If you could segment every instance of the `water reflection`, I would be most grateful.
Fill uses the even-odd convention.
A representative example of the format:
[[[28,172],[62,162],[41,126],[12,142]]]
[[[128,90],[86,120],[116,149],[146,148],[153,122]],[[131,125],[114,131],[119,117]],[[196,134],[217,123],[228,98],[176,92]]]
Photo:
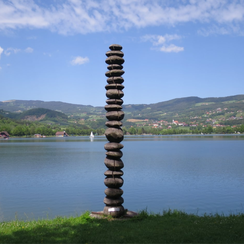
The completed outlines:
[[[125,136],[123,152],[124,155],[122,159],[125,165],[123,178],[125,182],[122,188],[124,191],[125,207],[137,211],[146,208],[150,211],[159,212],[169,208],[183,210],[190,213],[228,213],[244,212],[243,206],[244,202],[243,186],[244,180],[244,166],[243,162],[244,154],[244,135],[222,136],[218,135],[208,136],[155,136],[151,136]],[[89,137],[45,138],[12,138],[7,141],[0,141],[0,219],[5,220],[14,219],[16,211],[19,218],[26,219],[26,215],[31,218],[54,217],[58,215],[74,215],[79,214],[87,210],[96,211],[102,210],[105,187],[103,183],[105,177],[103,173],[106,169],[104,162],[105,154],[104,145],[107,141],[105,136],[96,136],[92,142]]]

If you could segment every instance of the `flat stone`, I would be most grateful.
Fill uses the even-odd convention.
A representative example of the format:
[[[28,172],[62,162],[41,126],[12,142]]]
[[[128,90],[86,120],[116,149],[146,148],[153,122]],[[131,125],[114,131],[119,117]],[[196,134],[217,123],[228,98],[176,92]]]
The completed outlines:
[[[122,178],[120,177],[111,177],[109,176],[104,179],[104,183],[107,187],[112,188],[120,188],[123,184],[124,182]]]
[[[113,221],[117,220],[122,221],[128,220],[132,218],[137,216],[139,214],[133,211],[130,211],[126,209],[127,210],[124,210],[122,215],[118,217],[114,217]],[[90,215],[91,217],[101,219],[107,218],[105,212],[108,212],[106,209],[104,213],[104,211],[92,211]],[[104,207],[106,208],[110,208],[112,207],[106,206]],[[116,208],[120,208],[124,206],[118,206],[120,207],[116,207]]]
[[[108,197],[112,198],[116,198],[121,197],[122,194],[123,196],[123,191],[122,189],[112,188],[107,188],[104,192]]]
[[[107,67],[109,70],[120,69],[122,70],[123,68],[123,66],[118,64],[110,64],[112,65],[108,65]]]
[[[124,199],[122,197],[114,198],[105,197],[104,199],[104,203],[108,206],[120,206],[124,203]]]
[[[106,129],[105,134],[105,135],[108,140],[108,141],[113,142],[115,142],[120,143],[123,139],[124,137],[122,129],[116,128],[111,128],[113,127]]]
[[[118,51],[122,50],[122,46],[118,44],[111,44],[109,47],[110,50],[120,50]]]
[[[114,170],[108,170],[103,174],[106,176],[113,176],[111,177],[116,176],[123,176],[123,174],[124,174],[122,170],[112,171]]]
[[[110,99],[119,99],[123,97],[124,95],[124,94],[121,90],[113,89],[109,89],[108,91],[107,89],[106,96]]]
[[[107,99],[106,102],[108,104],[115,104],[122,105],[123,104],[123,100],[121,99]]]
[[[106,90],[113,89],[123,90],[124,88],[125,87],[121,84],[115,84],[117,83],[113,84],[109,84],[105,86],[105,88]]]
[[[110,142],[111,143],[106,143],[104,146],[105,150],[114,151],[122,149],[124,146],[122,144],[118,143]]]
[[[106,111],[109,111],[107,112],[112,111],[118,111],[122,109],[122,106],[115,104],[110,104],[108,105],[107,105],[104,107]]]
[[[121,111],[110,111],[106,113],[106,118],[111,121],[111,120],[114,121],[114,120],[117,121],[115,120],[119,121],[123,119],[124,117],[124,112],[120,110]]]
[[[108,65],[113,64],[117,64],[122,65],[124,63],[124,59],[118,56],[112,56],[108,57],[105,61]]]
[[[124,154],[120,151],[108,151],[107,150],[106,155],[112,158],[121,158],[123,155]]]
[[[115,69],[114,70],[110,70],[105,73],[106,76],[109,77],[113,77],[122,76],[125,72],[123,70]]]
[[[108,127],[110,127],[119,128],[123,125],[121,121],[108,121],[104,124]]]
[[[123,57],[124,55],[125,54],[121,51],[117,50],[113,50],[111,51],[107,51],[106,54],[107,57],[112,56],[116,56]]]
[[[121,84],[125,81],[124,80],[123,78],[118,76],[119,77],[111,77],[107,79],[107,83],[112,84],[119,83],[117,84]]]
[[[105,164],[108,169],[112,170],[117,171],[123,168],[124,166],[124,164],[122,160],[120,159],[113,159],[106,157],[104,161]]]

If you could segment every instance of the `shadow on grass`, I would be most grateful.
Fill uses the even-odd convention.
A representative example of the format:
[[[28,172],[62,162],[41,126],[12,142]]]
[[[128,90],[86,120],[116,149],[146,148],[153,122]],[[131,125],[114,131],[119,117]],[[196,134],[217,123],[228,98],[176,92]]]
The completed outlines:
[[[15,221],[11,222],[13,226],[9,226],[4,230],[0,230],[0,243],[90,243],[92,238],[93,233],[95,228],[99,228],[101,221],[93,219],[92,220],[89,216],[83,217],[69,218],[64,218],[58,217],[53,220],[43,220],[26,222],[22,221]],[[96,232],[100,232],[97,229]]]
[[[190,215],[177,211],[164,211],[163,215],[148,214],[146,211],[142,211],[138,216],[129,220],[93,219],[89,217],[89,212],[79,217],[64,218],[58,217],[52,220],[44,220],[24,222],[25,221],[16,221],[0,223],[0,242],[5,244],[10,243],[225,243],[244,243],[244,215],[230,216],[227,217],[218,215],[212,216],[202,216]]]

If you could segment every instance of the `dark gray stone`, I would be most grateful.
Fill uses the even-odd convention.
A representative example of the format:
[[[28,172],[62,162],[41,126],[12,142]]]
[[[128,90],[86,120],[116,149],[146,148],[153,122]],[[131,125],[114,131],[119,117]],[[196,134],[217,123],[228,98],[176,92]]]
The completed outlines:
[[[124,56],[124,53],[121,51],[117,50],[113,50],[111,51],[107,51],[106,54],[107,57],[113,56],[117,56],[122,57]]]
[[[123,195],[123,191],[122,189],[114,188],[108,188],[103,192],[110,198],[117,198],[122,196]]]
[[[122,144],[118,143],[109,142],[111,143],[106,143],[104,146],[105,150],[112,151],[116,151],[122,149],[124,146]]]
[[[122,151],[108,151],[107,150],[106,155],[113,158],[121,158],[123,155]]]
[[[122,127],[122,122],[120,121],[108,121],[104,124],[108,127],[120,128],[121,125]]]
[[[125,81],[124,80],[122,77],[111,77],[107,79],[107,83],[112,84],[116,83],[121,84]]]
[[[115,104],[122,105],[123,104],[123,100],[121,99],[107,99],[106,102],[108,104]]]
[[[113,89],[109,89],[108,91],[107,89],[106,96],[110,99],[119,99],[123,97],[124,95],[124,94],[121,90]]]
[[[122,76],[125,72],[123,70],[115,69],[114,70],[110,70],[105,73],[106,76],[109,77],[113,77]]]
[[[120,50],[118,51],[122,50],[122,46],[118,44],[111,44],[109,47],[110,50]]]
[[[104,199],[104,203],[108,206],[119,206],[123,204],[124,200],[122,197],[114,198],[105,197]]]
[[[106,177],[104,181],[104,183],[107,187],[112,188],[118,188],[122,186],[124,181],[123,180],[121,177]]]
[[[117,83],[113,84],[109,84],[105,86],[105,88],[106,90],[113,89],[123,90],[124,88],[125,87],[121,84],[115,84]]]
[[[116,128],[111,128],[113,127],[106,129],[105,134],[105,135],[108,140],[108,141],[113,142],[115,142],[120,143],[123,139],[124,137],[122,129]]]
[[[124,113],[123,111],[110,111],[106,113],[106,118],[109,120],[115,120],[119,121],[123,119],[125,114]]]
[[[118,56],[112,56],[108,57],[105,61],[108,65],[113,64],[117,64],[122,65],[124,63],[124,59]]]
[[[123,168],[124,166],[123,161],[120,159],[113,159],[106,157],[104,161],[105,164],[108,169],[117,171]]]
[[[115,104],[111,104],[107,105],[104,107],[106,111],[118,111],[122,109],[122,106]]]
[[[110,177],[116,176],[120,176],[118,177],[123,176],[123,171],[121,170],[113,171],[115,170],[108,170],[103,174],[106,176],[112,176]]]
[[[109,70],[120,69],[122,70],[123,68],[123,66],[118,64],[110,64],[112,65],[108,65],[107,67]]]

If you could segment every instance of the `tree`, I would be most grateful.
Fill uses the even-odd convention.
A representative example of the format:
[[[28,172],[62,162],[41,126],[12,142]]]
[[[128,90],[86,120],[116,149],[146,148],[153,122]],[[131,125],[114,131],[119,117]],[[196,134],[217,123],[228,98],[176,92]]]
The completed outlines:
[[[25,126],[22,128],[23,134],[27,136],[28,135],[30,135],[30,131],[28,126]]]
[[[12,134],[15,136],[20,136],[24,135],[24,133],[21,125],[16,126],[12,131]]]
[[[136,129],[134,127],[130,127],[128,130],[129,133],[133,135],[136,134]]]

